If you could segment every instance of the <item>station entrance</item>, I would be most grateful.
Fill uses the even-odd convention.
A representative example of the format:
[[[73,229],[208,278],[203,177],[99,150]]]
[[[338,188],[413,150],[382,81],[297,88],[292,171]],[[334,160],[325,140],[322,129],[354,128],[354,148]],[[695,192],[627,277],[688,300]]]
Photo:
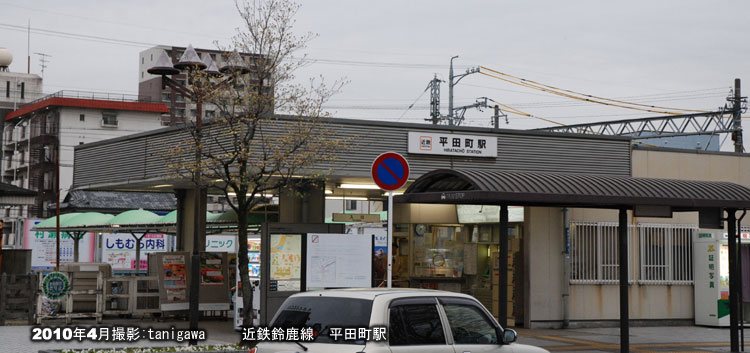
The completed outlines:
[[[509,273],[509,206],[589,208],[618,210],[617,244],[620,326],[620,348],[622,352],[629,352],[628,233],[628,216],[631,211],[635,216],[650,217],[671,217],[674,212],[699,212],[699,228],[723,229],[725,221],[728,230],[729,274],[730,339],[733,352],[738,350],[739,344],[738,314],[739,310],[738,236],[737,211],[750,209],[750,189],[733,183],[723,182],[712,182],[561,173],[481,171],[471,170],[439,169],[423,175],[412,184],[403,195],[396,197],[396,203],[499,205],[499,274]],[[508,303],[509,276],[499,276],[497,293],[493,293],[499,303]],[[498,309],[498,322],[507,327],[508,307],[500,305]],[[544,279],[529,278],[531,281]]]

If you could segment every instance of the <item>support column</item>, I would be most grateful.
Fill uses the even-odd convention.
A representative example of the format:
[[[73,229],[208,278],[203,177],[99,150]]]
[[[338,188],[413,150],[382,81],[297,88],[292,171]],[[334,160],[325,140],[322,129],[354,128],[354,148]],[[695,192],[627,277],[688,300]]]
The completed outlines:
[[[190,208],[186,206],[186,190],[182,189],[176,189],[175,194],[177,201],[176,233],[174,241],[175,243],[174,247],[175,251],[185,251],[185,230],[186,210]]]
[[[620,321],[620,351],[625,353],[629,352],[629,307],[628,292],[629,288],[628,279],[628,217],[626,208],[619,208],[618,242],[619,276]]]
[[[508,270],[508,205],[501,205],[500,211],[499,234],[499,276],[498,313],[498,322],[503,328],[507,328],[507,294],[508,280],[507,276]]]
[[[199,233],[197,239],[197,249],[202,252],[205,248],[205,228],[206,200],[207,196],[204,188],[201,193],[197,193],[194,189],[181,190],[185,193],[181,203],[178,193],[178,237],[182,237],[178,240],[178,244],[182,244],[182,251],[192,252],[196,240],[195,231]]]
[[[737,209],[727,209],[728,244],[729,258],[729,296],[730,318],[730,352],[739,352],[738,304],[739,302],[738,289],[740,284],[737,269],[737,240],[736,217],[735,213]]]
[[[279,221],[282,223],[324,223],[325,217],[325,194],[323,186],[318,188],[310,188],[304,191],[302,197],[294,191],[288,190],[282,190],[279,195]]]

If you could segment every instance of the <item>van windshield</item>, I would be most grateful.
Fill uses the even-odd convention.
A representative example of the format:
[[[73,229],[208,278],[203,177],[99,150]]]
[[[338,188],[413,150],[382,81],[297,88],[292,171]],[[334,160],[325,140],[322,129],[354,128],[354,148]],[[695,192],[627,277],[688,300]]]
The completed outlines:
[[[333,343],[364,344],[364,341],[344,341],[343,336],[336,339],[330,336],[332,328],[341,328],[343,333],[343,328],[369,328],[372,305],[372,300],[337,297],[312,297],[307,296],[289,298],[284,302],[271,326],[285,328],[299,328],[312,327],[315,335],[314,343]]]

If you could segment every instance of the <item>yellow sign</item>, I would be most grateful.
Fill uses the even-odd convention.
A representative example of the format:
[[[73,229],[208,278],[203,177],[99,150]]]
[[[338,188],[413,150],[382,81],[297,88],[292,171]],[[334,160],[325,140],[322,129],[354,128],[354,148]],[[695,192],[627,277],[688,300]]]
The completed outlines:
[[[358,214],[338,213],[334,213],[332,220],[335,222],[355,222],[376,223],[380,223],[380,215],[376,214]]]

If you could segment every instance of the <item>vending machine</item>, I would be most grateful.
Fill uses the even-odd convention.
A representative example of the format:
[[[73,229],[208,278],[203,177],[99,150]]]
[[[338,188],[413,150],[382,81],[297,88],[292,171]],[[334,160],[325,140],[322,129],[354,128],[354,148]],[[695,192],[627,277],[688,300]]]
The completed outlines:
[[[728,240],[723,230],[715,230],[699,229],[693,244],[695,325],[699,325],[729,327],[729,261]]]
[[[260,266],[261,242],[259,234],[248,234],[248,270],[250,281],[252,285],[253,295],[253,305],[255,321],[252,326],[258,325],[259,321],[260,292],[259,288],[260,274]],[[241,280],[239,272],[239,266],[237,266],[236,281],[234,296],[234,326],[235,330],[240,330],[243,324],[241,313],[244,306],[242,295],[242,291]]]

